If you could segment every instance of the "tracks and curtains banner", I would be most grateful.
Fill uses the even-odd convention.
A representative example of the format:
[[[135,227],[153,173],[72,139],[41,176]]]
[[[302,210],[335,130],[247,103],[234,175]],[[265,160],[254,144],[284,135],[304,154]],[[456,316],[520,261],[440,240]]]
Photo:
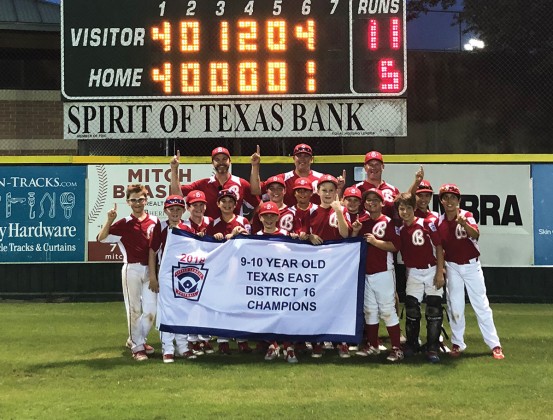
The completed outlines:
[[[256,236],[239,236],[223,243],[207,238],[200,238],[174,228],[168,236],[159,274],[160,285],[157,320],[160,331],[179,333],[208,334],[226,337],[299,341],[336,341],[361,342],[363,327],[363,304],[366,242],[357,237],[316,246],[287,238]]]

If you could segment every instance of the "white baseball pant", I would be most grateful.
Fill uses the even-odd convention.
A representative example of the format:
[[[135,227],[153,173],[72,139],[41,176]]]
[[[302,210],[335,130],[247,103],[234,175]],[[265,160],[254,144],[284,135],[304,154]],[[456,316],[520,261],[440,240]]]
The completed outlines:
[[[465,321],[465,286],[472,307],[476,315],[480,330],[485,342],[490,349],[500,345],[500,341],[497,334],[493,319],[493,314],[486,293],[485,281],[480,262],[475,258],[467,264],[460,265],[452,262],[446,262],[446,268],[447,278],[446,285],[449,321],[452,333],[452,344],[459,346],[462,351],[467,347],[464,341]]]
[[[137,263],[124,264],[122,270],[122,287],[128,323],[129,337],[133,344],[132,351],[135,352],[144,350],[145,341],[153,325],[155,319],[157,302],[157,294],[148,289],[149,281],[148,267]]]
[[[443,288],[436,289],[434,285],[434,279],[436,272],[436,266],[422,269],[414,268],[407,268],[406,271],[407,278],[406,285],[406,294],[415,297],[420,302],[422,302],[425,294],[429,296],[436,296],[443,297]]]
[[[380,318],[384,321],[386,326],[393,326],[399,324],[399,320],[395,306],[395,272],[393,269],[365,276],[364,309],[365,320],[366,324],[370,325],[379,324]]]

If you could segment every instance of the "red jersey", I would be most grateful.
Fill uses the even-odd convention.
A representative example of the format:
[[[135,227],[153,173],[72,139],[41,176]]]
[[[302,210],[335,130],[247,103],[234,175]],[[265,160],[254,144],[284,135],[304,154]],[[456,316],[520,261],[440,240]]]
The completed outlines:
[[[276,175],[285,180],[286,192],[284,196],[284,203],[288,206],[293,206],[297,203],[294,195],[294,189],[293,189],[296,179],[301,177],[295,173],[295,169],[286,173]],[[316,192],[319,178],[324,174],[311,170],[309,174],[306,178],[310,179],[313,190],[313,194],[310,201],[316,204],[320,204],[320,197]],[[261,186],[262,194],[266,194],[267,190],[267,183],[262,181]]]
[[[366,233],[372,233],[376,238],[380,240],[392,242],[397,250],[400,248],[400,238],[396,229],[392,221],[388,216],[381,214],[377,219],[367,218],[361,219],[362,226],[358,236],[362,236]],[[373,274],[390,270],[394,268],[393,253],[382,250],[369,244],[367,251],[366,266],[366,274]]]
[[[454,220],[448,221],[445,213],[438,218],[438,231],[444,251],[444,255],[445,261],[453,262],[459,264],[466,264],[472,259],[480,256],[479,248],[477,240],[469,237],[465,229]],[[460,214],[466,218],[469,225],[478,231],[478,226],[472,213],[460,208]]]
[[[335,212],[331,207],[325,208],[318,206],[310,216],[309,225],[310,229],[308,233],[318,235],[323,241],[343,239],[339,232],[337,218]]]
[[[405,266],[409,268],[428,268],[436,265],[435,246],[442,244],[436,226],[432,220],[416,217],[413,223],[409,227],[404,223],[399,229],[401,242],[399,250],[401,253]]]
[[[227,181],[222,186],[218,181],[214,175],[209,178],[205,178],[194,182],[190,184],[181,186],[181,192],[184,198],[193,190],[200,190],[205,193],[207,203],[205,215],[214,219],[220,216],[220,211],[217,205],[217,197],[219,190],[228,189],[236,193],[238,199],[234,213],[238,215],[243,215],[242,208],[243,204],[252,210],[258,206],[260,201],[258,197],[251,194],[250,183],[246,180],[237,176],[231,175]]]
[[[346,209],[348,208],[344,207],[343,212],[344,216],[349,223],[352,223],[359,219],[363,219],[371,216],[369,214],[365,209],[359,207],[358,213],[351,213]]]
[[[293,206],[289,208],[294,215],[293,228],[293,232],[299,234],[302,232],[308,233],[309,229],[311,214],[315,212],[318,207],[316,204],[310,203],[307,209],[303,210]]]
[[[438,213],[433,211],[427,210],[427,212],[423,212],[420,208],[416,208],[413,214],[417,217],[424,218],[422,219],[427,219],[427,218],[433,221],[435,221],[439,218],[439,214]]]
[[[390,217],[394,222],[396,226],[401,226],[402,221],[394,205],[394,200],[396,196],[400,193],[399,189],[394,186],[383,181],[381,183],[379,186],[374,185],[366,180],[353,185],[356,187],[363,193],[363,192],[372,188],[375,188],[381,192],[384,198],[382,213]]]
[[[146,214],[146,216],[141,222],[133,215],[128,216],[115,222],[109,229],[109,234],[102,242],[112,243],[117,242],[122,253],[124,263],[139,263],[143,265],[148,265],[149,250],[152,237],[154,230],[160,222],[156,216]]]
[[[235,217],[229,222],[223,221],[221,217],[215,219],[212,224],[207,227],[206,232],[207,235],[213,236],[217,233],[221,233],[225,236],[232,233],[233,229],[238,226],[244,227],[247,230],[248,234],[251,232],[251,226],[248,220],[244,217],[235,215]]]
[[[186,230],[190,232],[195,234],[203,232],[205,232],[207,228],[213,221],[213,219],[207,216],[204,216],[200,224],[199,225],[194,222],[190,219],[180,223],[179,226],[180,229]]]
[[[168,221],[166,220],[158,224],[154,230],[150,244],[150,248],[157,253],[157,259],[159,265],[161,260],[166,243],[169,229]],[[194,233],[189,227],[180,225],[179,223],[178,228],[189,232]]]
[[[289,232],[293,232],[294,224],[294,214],[286,204],[284,207],[279,209],[279,216],[277,226],[278,227]],[[257,211],[251,221],[252,232],[257,232],[262,230],[263,226],[258,214]]]

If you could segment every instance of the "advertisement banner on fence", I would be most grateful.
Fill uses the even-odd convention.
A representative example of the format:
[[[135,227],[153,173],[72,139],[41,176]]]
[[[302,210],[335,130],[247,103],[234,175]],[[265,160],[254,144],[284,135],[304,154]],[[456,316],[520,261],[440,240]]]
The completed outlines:
[[[85,232],[85,184],[86,166],[0,166],[0,263],[35,262],[77,262],[84,261]]]
[[[431,184],[435,193],[430,206],[432,210],[440,212],[438,194],[439,187],[446,183],[455,183],[460,189],[462,196],[461,207],[472,212],[480,228],[481,235],[479,241],[482,265],[487,266],[528,266],[534,264],[533,241],[534,230],[532,192],[530,173],[530,165],[498,164],[424,164],[425,177]],[[420,164],[386,164],[383,174],[383,179],[403,191],[407,191],[413,183],[416,171],[420,168]],[[365,175],[362,167],[357,167],[355,173],[357,179],[361,179]]]
[[[107,212],[117,203],[117,220],[130,214],[131,210],[126,201],[126,187],[131,184],[144,184],[148,191],[148,201],[146,207],[148,213],[158,217],[162,220],[166,219],[163,210],[164,199],[170,194],[170,167],[168,158],[168,164],[146,165],[88,165],[88,261],[95,261],[110,262],[115,261],[122,262],[123,257],[117,244],[101,243],[97,242],[96,238],[107,218]],[[213,166],[209,164],[180,164],[179,169],[180,184],[188,184],[194,181],[211,176],[213,172]]]
[[[206,101],[110,102],[64,103],[64,139],[86,139],[189,138],[245,138],[367,136],[407,136],[406,102],[404,98],[389,99],[274,100]]]
[[[549,164],[532,165],[533,190],[534,194],[534,229],[535,261],[535,265],[553,265],[553,215],[552,211],[553,207],[553,165]]]
[[[361,339],[364,324],[362,307],[365,276],[366,242],[359,238],[352,238],[339,243],[333,241],[320,246],[280,237],[241,236],[223,243],[199,238],[174,228],[168,236],[159,274],[158,321],[160,331],[216,335],[221,337],[275,339],[294,341],[344,341],[358,343]]]

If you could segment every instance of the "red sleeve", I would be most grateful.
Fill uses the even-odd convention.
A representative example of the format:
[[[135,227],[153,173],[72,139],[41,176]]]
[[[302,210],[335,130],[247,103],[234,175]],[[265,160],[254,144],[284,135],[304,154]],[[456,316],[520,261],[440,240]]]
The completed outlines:
[[[110,234],[118,236],[123,236],[123,235],[126,231],[126,224],[127,222],[125,218],[122,218],[110,226],[109,233]]]
[[[162,241],[161,223],[158,221],[155,225],[154,229],[151,236],[150,241],[149,248],[156,252],[160,249]]]

